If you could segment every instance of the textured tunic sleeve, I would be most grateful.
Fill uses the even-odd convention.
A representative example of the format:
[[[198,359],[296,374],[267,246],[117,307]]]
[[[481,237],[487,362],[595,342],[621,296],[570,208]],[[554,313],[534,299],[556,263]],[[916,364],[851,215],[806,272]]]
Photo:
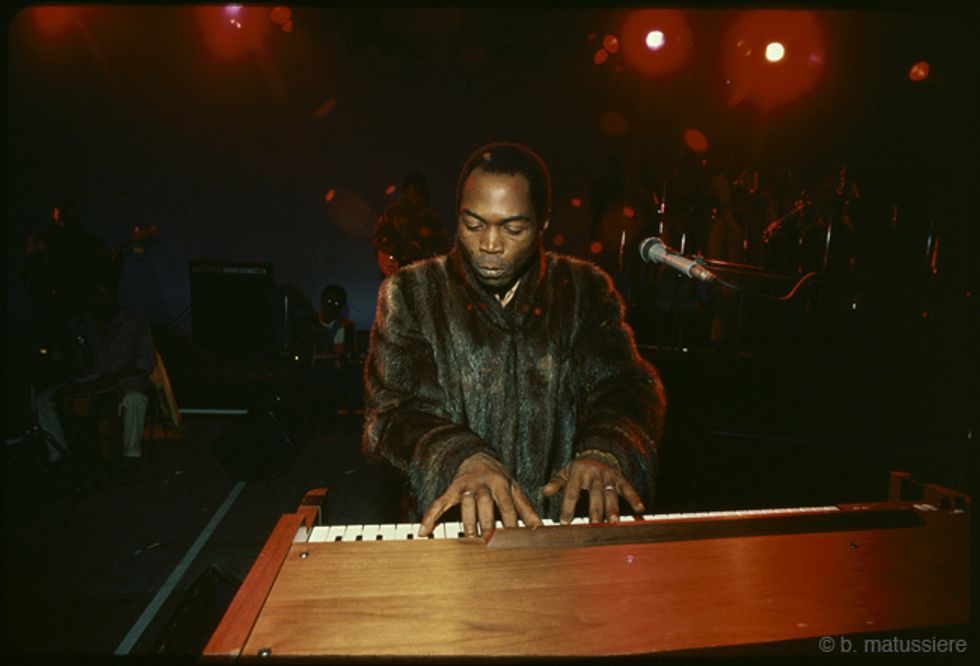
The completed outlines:
[[[666,401],[663,385],[655,368],[641,357],[637,351],[631,330],[624,320],[624,306],[621,298],[606,274],[592,269],[585,278],[583,319],[571,347],[571,359],[578,397],[578,420],[573,448],[576,453],[588,450],[597,450],[613,455],[619,463],[621,470],[648,507],[652,503],[659,466],[658,446],[663,430]]]
[[[464,426],[450,420],[431,344],[422,333],[401,283],[405,275],[401,271],[382,283],[364,373],[366,420],[362,443],[365,455],[386,461],[406,476],[421,513],[448,487],[461,461],[475,453],[484,452],[499,458],[497,453],[478,436]]]

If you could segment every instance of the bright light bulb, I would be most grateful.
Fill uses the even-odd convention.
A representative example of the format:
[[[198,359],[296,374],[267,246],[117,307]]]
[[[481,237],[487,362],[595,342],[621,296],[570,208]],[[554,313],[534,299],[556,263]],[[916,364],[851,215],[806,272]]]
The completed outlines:
[[[785,53],[785,49],[781,43],[777,42],[771,42],[766,46],[765,53],[766,59],[770,62],[777,62],[783,59]]]
[[[645,40],[647,48],[651,50],[658,50],[664,46],[665,40],[664,33],[660,30],[653,30],[648,32]]]

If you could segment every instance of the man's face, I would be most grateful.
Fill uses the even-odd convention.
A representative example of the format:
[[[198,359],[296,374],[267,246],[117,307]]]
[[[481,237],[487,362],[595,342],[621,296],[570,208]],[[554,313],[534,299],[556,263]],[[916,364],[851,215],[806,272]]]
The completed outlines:
[[[342,309],[341,301],[338,297],[331,295],[321,299],[321,310],[323,317],[326,321],[332,321],[338,317]]]
[[[531,199],[529,183],[523,175],[491,174],[476,168],[464,183],[458,215],[457,235],[463,252],[484,285],[498,289],[510,287],[535,252],[541,235],[548,225],[549,220],[537,221]]]

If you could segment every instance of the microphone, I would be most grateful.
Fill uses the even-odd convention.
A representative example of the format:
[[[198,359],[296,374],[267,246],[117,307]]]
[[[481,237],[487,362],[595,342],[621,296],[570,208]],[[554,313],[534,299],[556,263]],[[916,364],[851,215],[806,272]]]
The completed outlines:
[[[659,237],[651,237],[642,241],[639,246],[640,255],[645,262],[664,264],[688,276],[711,284],[719,279],[716,275],[695,261],[677,253],[666,246]]]

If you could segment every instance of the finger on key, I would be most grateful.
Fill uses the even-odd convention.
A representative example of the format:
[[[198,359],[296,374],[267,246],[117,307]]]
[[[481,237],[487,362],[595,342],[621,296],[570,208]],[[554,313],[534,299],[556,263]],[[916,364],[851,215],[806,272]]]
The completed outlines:
[[[494,529],[494,502],[490,490],[486,486],[482,486],[476,492],[478,516],[481,534],[487,534]]]
[[[467,536],[477,536],[477,526],[476,503],[473,491],[463,491],[460,504],[464,535]]]

